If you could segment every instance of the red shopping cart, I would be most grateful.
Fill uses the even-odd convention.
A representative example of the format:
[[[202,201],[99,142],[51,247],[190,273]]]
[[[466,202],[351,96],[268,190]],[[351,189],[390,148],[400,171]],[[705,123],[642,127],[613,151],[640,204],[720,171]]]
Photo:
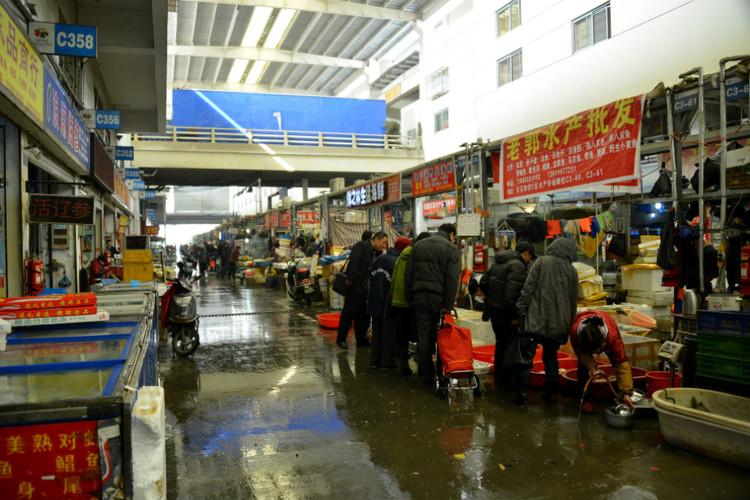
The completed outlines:
[[[458,325],[458,316],[454,313],[456,318],[446,317],[441,318],[437,335],[437,349],[435,365],[436,377],[436,394],[442,398],[446,397],[449,391],[472,390],[476,398],[482,396],[478,376],[474,373],[472,340],[471,329]]]

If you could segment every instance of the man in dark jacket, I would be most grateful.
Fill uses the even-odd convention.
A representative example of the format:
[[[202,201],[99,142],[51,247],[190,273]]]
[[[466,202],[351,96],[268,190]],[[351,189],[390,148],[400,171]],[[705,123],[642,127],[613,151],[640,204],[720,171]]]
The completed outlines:
[[[362,240],[352,247],[346,271],[350,284],[341,315],[337,338],[337,345],[343,349],[347,348],[346,340],[350,327],[354,323],[357,346],[363,347],[370,346],[367,337],[367,332],[369,325],[369,316],[367,312],[367,293],[369,270],[375,253],[379,254],[384,250],[387,243],[386,233],[380,232],[373,237],[371,231],[365,231],[362,236]]]
[[[516,377],[516,386],[519,391],[515,401],[521,405],[525,402],[524,387],[524,373],[520,372],[513,367],[503,367],[502,361],[509,346],[518,328],[518,316],[516,308],[516,304],[526,279],[527,267],[533,256],[533,246],[527,242],[519,242],[515,250],[508,250],[498,253],[495,257],[495,263],[488,272],[484,274],[480,282],[480,287],[486,297],[485,302],[491,321],[496,340],[495,349],[495,378],[498,388],[504,383],[510,382],[512,378]]]
[[[407,289],[410,290],[414,311],[418,343],[419,373],[426,384],[434,384],[434,367],[432,358],[435,348],[439,321],[442,313],[452,310],[458,290],[461,267],[460,254],[455,244],[457,231],[454,224],[442,224],[437,234],[416,243],[413,248],[407,271]]]
[[[396,332],[391,323],[386,329],[386,313],[388,309],[388,301],[390,297],[392,276],[395,263],[403,249],[410,244],[409,238],[399,238],[396,242],[394,247],[375,259],[370,267],[370,277],[367,306],[372,319],[372,343],[370,359],[370,368],[390,368],[394,366],[393,358]]]
[[[522,318],[525,331],[531,333],[537,343],[543,345],[543,359],[545,371],[545,399],[552,402],[556,401],[558,389],[558,369],[557,352],[559,347],[567,342],[569,330],[577,311],[578,285],[578,274],[572,264],[577,258],[577,250],[574,241],[564,238],[558,238],[551,243],[547,249],[545,255],[536,260],[530,269],[517,304],[518,314]]]

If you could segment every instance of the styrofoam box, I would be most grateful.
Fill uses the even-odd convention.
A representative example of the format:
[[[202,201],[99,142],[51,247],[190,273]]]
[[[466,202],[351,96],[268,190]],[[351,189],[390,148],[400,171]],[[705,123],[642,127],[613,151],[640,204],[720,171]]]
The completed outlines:
[[[739,311],[741,302],[737,296],[729,294],[714,294],[707,297],[708,310],[717,311]]]
[[[626,290],[633,290],[651,292],[670,290],[669,288],[662,286],[662,282],[663,270],[659,269],[648,270],[646,269],[635,269],[622,272],[622,288]]]
[[[628,301],[632,303],[646,304],[659,307],[672,305],[674,296],[672,289],[668,289],[663,291],[647,292],[635,290],[628,291]]]

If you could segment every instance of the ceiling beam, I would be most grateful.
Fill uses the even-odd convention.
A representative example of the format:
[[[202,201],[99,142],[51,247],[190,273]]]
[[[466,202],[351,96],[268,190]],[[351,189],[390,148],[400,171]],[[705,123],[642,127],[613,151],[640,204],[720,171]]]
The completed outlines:
[[[414,22],[419,18],[418,14],[391,8],[379,7],[347,1],[337,0],[199,0],[204,3],[211,3],[244,6],[283,8],[337,15],[344,15],[375,18],[397,21]]]
[[[292,63],[312,65],[333,66],[360,69],[365,67],[365,62],[361,61],[306,53],[298,53],[291,51],[258,47],[236,47],[175,45],[169,47],[168,54],[188,56],[213,57],[236,59],[261,60],[269,62]]]
[[[310,95],[332,95],[325,93],[293,88],[277,87],[270,85],[254,84],[256,85],[249,84],[218,82],[214,83],[201,81],[173,81],[173,88],[176,90],[210,90],[240,92],[272,93]]]
[[[293,49],[293,52],[298,52],[299,48],[303,43],[317,23],[321,15],[320,13],[315,13],[308,23],[304,30],[301,34]],[[280,84],[279,79],[282,73],[285,72],[286,66],[281,66],[272,80],[271,85],[276,85]],[[288,77],[284,80],[288,80],[289,76]]]

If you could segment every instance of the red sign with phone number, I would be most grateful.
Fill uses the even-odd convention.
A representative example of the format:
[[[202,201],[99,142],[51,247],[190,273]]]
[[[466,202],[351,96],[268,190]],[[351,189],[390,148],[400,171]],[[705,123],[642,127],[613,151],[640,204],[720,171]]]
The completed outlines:
[[[50,498],[82,499],[97,498],[101,496],[101,482],[99,445],[96,420],[64,423],[22,426],[0,428],[0,493],[0,497],[22,499]]]
[[[412,188],[412,195],[415,197],[447,191],[455,190],[455,166],[452,160],[447,160],[419,170],[413,173],[411,178]]]
[[[492,155],[494,181],[502,184],[502,197],[505,201],[526,198],[583,187],[633,180],[636,176],[640,159],[640,138],[643,96],[634,96],[582,112],[552,124],[505,140],[502,147],[502,155]]]

